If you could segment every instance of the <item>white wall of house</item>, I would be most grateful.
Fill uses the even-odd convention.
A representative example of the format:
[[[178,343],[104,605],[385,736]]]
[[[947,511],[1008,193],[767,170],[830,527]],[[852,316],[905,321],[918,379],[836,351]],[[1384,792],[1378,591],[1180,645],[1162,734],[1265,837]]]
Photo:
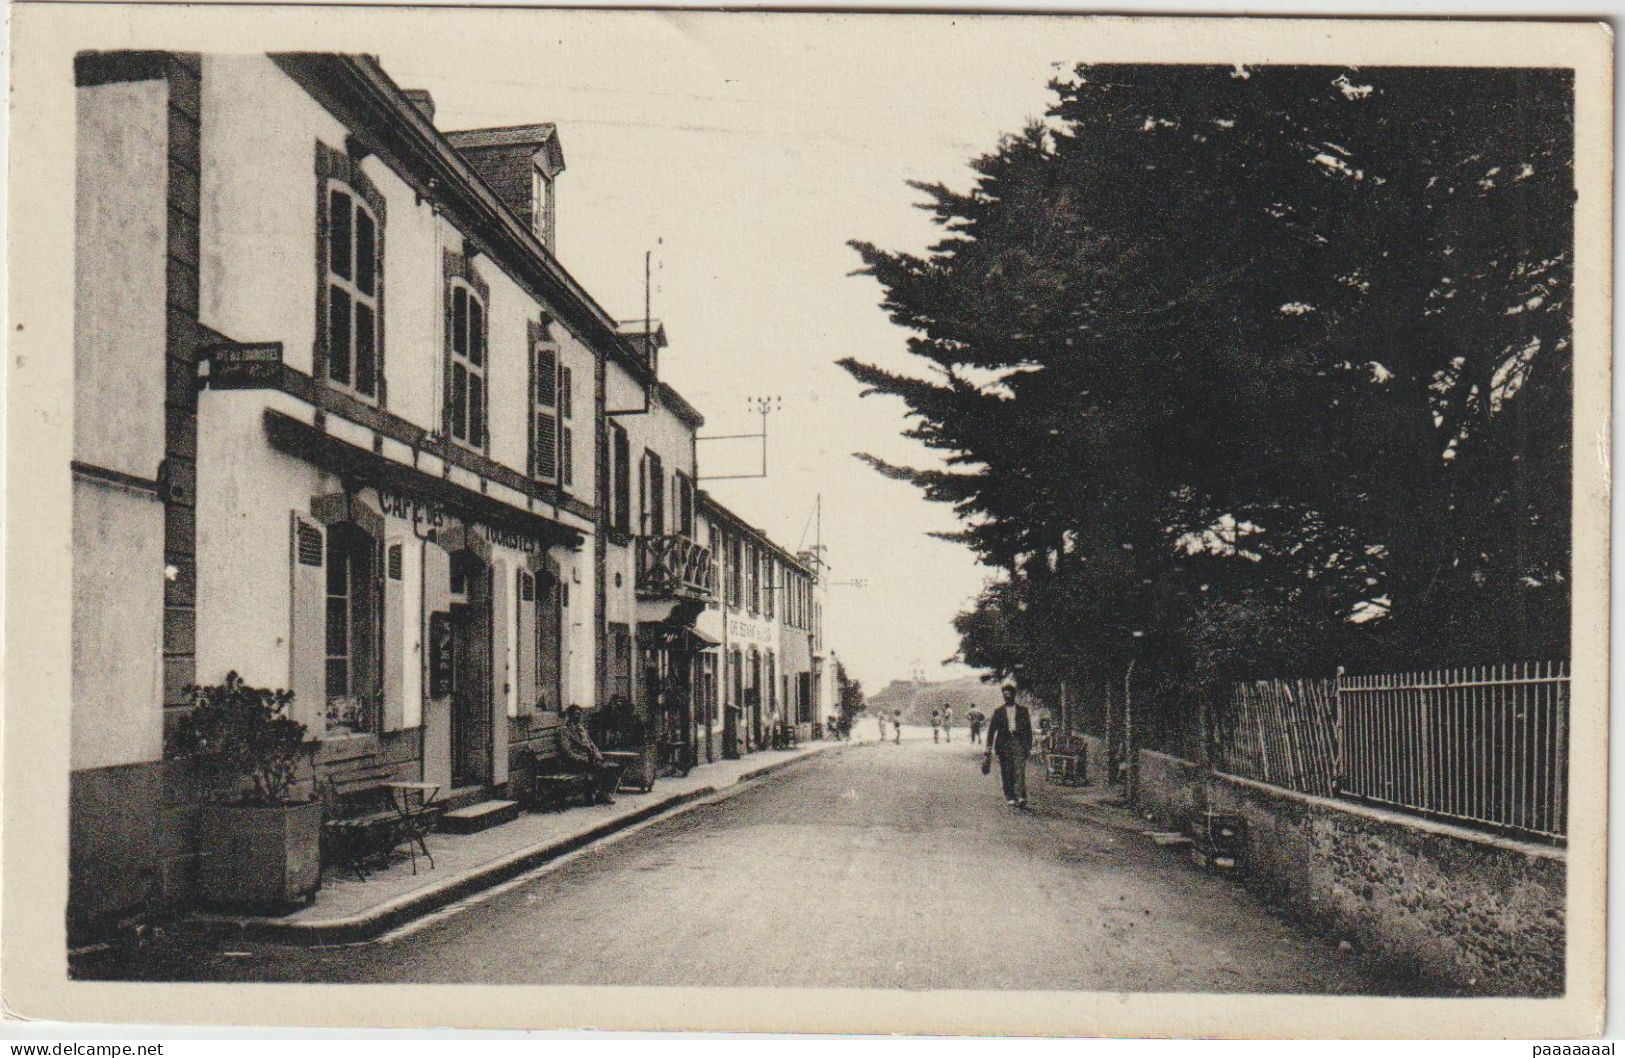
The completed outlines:
[[[348,130],[265,56],[204,57],[200,321],[236,342],[282,342],[284,362],[305,373],[313,371],[318,277],[316,142],[343,152]],[[197,678],[213,682],[234,668],[253,684],[290,685],[290,516],[309,511],[312,497],[340,491],[338,479],[269,445],[262,418],[268,406],[309,423],[312,412],[297,399],[271,390],[210,390],[201,395],[199,412]],[[375,155],[360,166],[384,200],[382,285],[387,412],[435,434],[441,429],[444,361],[445,250],[463,251],[463,233]],[[489,289],[487,367],[489,458],[521,474],[529,473],[530,355],[527,324],[556,313],[532,298],[497,262],[481,253],[471,264]],[[387,531],[402,547],[403,628],[386,631],[386,664],[401,663],[402,724],[407,729],[423,723],[423,547],[408,522],[386,516]],[[594,701],[593,540],[580,551],[553,549],[569,591],[561,663],[568,701]],[[594,503],[594,354],[561,324],[552,325],[561,361],[574,372],[572,497]],[[510,581],[527,556],[497,544],[493,563],[505,586],[495,707],[499,715],[517,711],[517,623]],[[327,429],[370,449],[373,432],[330,414]],[[325,722],[320,702],[299,703],[296,715],[319,734]],[[493,482],[489,495],[525,505],[519,495]],[[455,467],[450,478],[478,491],[476,476]],[[156,305],[162,305],[162,237],[159,233]],[[162,416],[151,416],[162,445]]]
[[[77,208],[75,218],[74,459],[86,464],[151,481],[164,455],[165,264],[167,229],[167,82],[160,79],[77,88],[76,93]],[[73,486],[73,601],[71,767],[76,770],[159,760],[162,754],[162,680],[163,508],[152,493],[76,474]]]

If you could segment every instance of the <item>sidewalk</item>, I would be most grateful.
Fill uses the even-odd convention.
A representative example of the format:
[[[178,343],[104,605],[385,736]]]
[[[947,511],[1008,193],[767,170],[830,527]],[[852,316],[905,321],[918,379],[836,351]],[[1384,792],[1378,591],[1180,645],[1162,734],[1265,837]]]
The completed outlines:
[[[1037,787],[1042,789],[1042,798],[1052,804],[1065,806],[1068,815],[1077,816],[1099,825],[1141,836],[1154,828],[1122,800],[1122,789],[1109,784],[1094,784],[1083,786],[1052,785],[1046,782],[1040,769],[1034,767],[1028,774],[1029,791]]]
[[[238,916],[202,913],[192,916],[191,925],[210,933],[247,940],[272,940],[308,944],[327,944],[363,941],[638,823],[740,785],[818,753],[833,751],[850,743],[815,741],[789,751],[765,750],[738,760],[720,761],[695,768],[687,777],[661,777],[650,794],[617,792],[614,805],[571,808],[565,811],[522,813],[517,820],[475,834],[433,834],[427,839],[436,866],[431,870],[420,853],[415,876],[405,852],[363,881],[336,865],[325,872],[322,887],[311,905],[283,916]]]

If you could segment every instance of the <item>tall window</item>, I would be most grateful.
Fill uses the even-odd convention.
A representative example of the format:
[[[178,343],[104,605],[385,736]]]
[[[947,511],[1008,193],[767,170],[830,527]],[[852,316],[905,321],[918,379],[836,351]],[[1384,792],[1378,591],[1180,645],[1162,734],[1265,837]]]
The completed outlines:
[[[625,429],[617,423],[611,423],[609,428],[611,440],[612,484],[612,524],[614,529],[623,534],[629,534],[631,530],[631,475],[629,438]]]
[[[326,570],[326,728],[328,735],[372,731],[378,696],[379,650],[380,583],[376,576],[375,542],[353,526],[339,525],[329,529]]]
[[[453,438],[471,447],[484,448],[486,441],[486,340],[485,305],[478,293],[466,283],[458,279],[452,283],[450,314],[450,370],[449,387],[450,431]]]
[[[765,616],[770,619],[774,617],[777,608],[775,596],[777,595],[777,562],[769,555],[764,553],[764,587],[763,591],[764,599],[763,607]]]
[[[726,539],[727,569],[727,603],[729,607],[737,608],[742,604],[743,586],[742,544],[739,537],[730,534]]]
[[[380,313],[379,308],[381,261],[378,221],[372,209],[350,187],[336,181],[328,181],[326,202],[325,283],[326,311],[325,351],[327,376],[332,384],[367,400],[376,400],[379,388]]]
[[[558,433],[559,377],[558,354],[556,348],[549,344],[537,344],[533,354],[533,452],[534,474],[539,479],[553,481],[559,479],[559,437]]]
[[[687,537],[695,536],[694,515],[694,488],[692,479],[680,471],[674,474],[675,499],[677,524],[676,530]]]
[[[646,449],[641,466],[642,534],[648,536],[659,536],[665,534],[665,480],[663,462],[656,453]]]

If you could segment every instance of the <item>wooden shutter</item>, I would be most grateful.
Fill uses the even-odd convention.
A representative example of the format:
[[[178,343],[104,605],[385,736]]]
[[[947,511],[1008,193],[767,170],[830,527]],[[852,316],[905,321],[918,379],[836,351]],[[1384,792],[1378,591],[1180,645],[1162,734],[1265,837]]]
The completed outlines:
[[[326,533],[321,524],[294,510],[290,520],[290,666],[289,687],[296,694],[291,709],[293,718],[307,725],[309,735],[319,737],[326,731]]]
[[[560,711],[571,703],[562,701],[562,617],[560,604],[559,579],[554,565],[548,561],[546,569],[537,572],[537,692],[548,704],[548,709]]]
[[[554,481],[559,477],[558,421],[557,416],[559,371],[557,350],[546,346],[538,346],[535,351],[533,372],[534,384],[532,415],[533,460],[534,474],[539,479]]]
[[[511,602],[513,586],[507,577],[507,563],[499,559],[493,561],[489,580],[492,595],[490,696],[491,706],[490,724],[492,748],[492,781],[496,786],[507,782],[509,771],[508,740],[508,709],[509,693],[512,689],[511,623],[508,617],[513,612]]]
[[[404,725],[405,702],[404,697],[406,666],[416,661],[408,655],[406,647],[408,636],[404,582],[404,540],[397,537],[386,538],[384,550],[382,625],[380,638],[382,645],[382,729],[387,732],[401,729]]]
[[[537,611],[536,576],[531,572],[521,568],[517,573],[516,607],[517,611],[515,644],[516,676],[518,691],[518,711],[522,716],[535,711],[537,703],[536,615]]]

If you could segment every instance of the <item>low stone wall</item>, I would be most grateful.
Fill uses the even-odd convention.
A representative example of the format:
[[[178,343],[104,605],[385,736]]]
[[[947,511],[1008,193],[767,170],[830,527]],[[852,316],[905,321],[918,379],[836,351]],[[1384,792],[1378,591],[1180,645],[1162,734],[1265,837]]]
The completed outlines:
[[[1139,756],[1137,809],[1148,816],[1157,826],[1172,830],[1184,830],[1191,817],[1201,811],[1205,802],[1201,770],[1196,764],[1155,751],[1141,750]]]
[[[1243,877],[1256,893],[1330,938],[1347,941],[1393,973],[1396,991],[1439,990],[1471,995],[1554,996],[1564,992],[1566,852],[1560,848],[1514,840],[1396,812],[1304,794],[1222,773],[1204,775],[1197,765],[1161,754],[1141,751],[1140,805],[1158,819],[1171,821],[1202,806],[1244,817],[1249,830]]]

